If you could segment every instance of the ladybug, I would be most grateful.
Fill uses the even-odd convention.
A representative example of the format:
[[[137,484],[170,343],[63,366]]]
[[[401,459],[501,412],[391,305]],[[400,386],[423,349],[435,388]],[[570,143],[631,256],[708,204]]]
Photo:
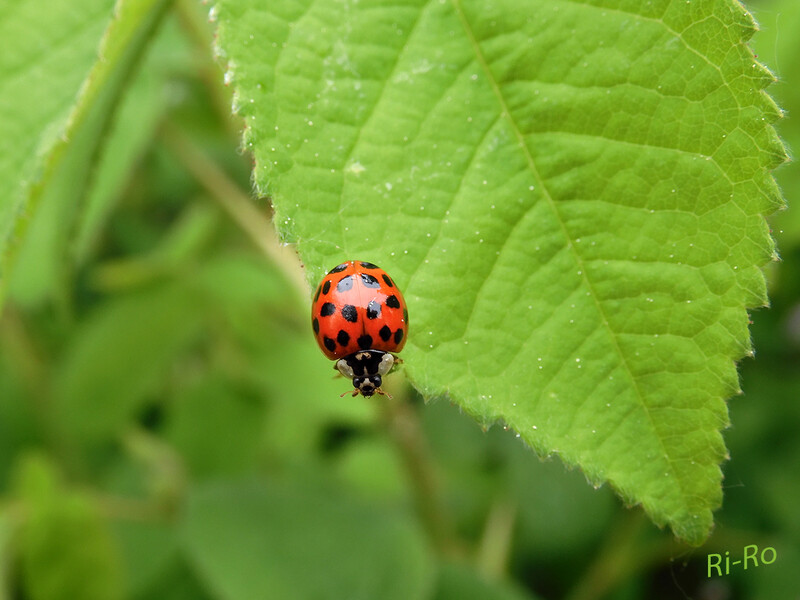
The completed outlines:
[[[361,394],[366,397],[376,394],[388,395],[380,389],[382,378],[401,360],[394,354],[401,351],[406,341],[408,329],[408,311],[402,294],[388,274],[376,265],[366,261],[349,261],[332,268],[317,287],[312,304],[312,326],[320,349],[330,360],[336,360],[335,369],[353,381],[352,397]]]

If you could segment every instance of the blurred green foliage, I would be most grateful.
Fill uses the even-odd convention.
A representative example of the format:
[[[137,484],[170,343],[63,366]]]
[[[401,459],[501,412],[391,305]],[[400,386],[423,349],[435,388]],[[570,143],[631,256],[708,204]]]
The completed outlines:
[[[248,238],[240,218],[250,191],[248,158],[237,151],[238,125],[227,117],[230,100],[208,52],[209,30],[188,2],[169,13],[119,109],[79,209],[58,205],[59,193],[46,194],[24,241],[0,327],[0,598],[43,600],[329,598],[392,598],[479,599],[786,598],[800,590],[800,519],[795,500],[800,494],[800,224],[797,211],[781,213],[772,220],[783,261],[770,269],[772,308],[752,314],[756,359],[742,363],[743,396],[730,401],[732,428],[725,433],[732,459],[725,465],[725,501],[714,535],[703,548],[688,549],[648,523],[639,509],[625,510],[607,489],[593,490],[578,471],[566,472],[558,461],[541,461],[501,426],[485,431],[443,400],[424,405],[396,376],[393,402],[337,397],[346,387],[318,352],[306,322],[306,299],[297,289],[292,252]],[[800,47],[800,9],[794,0],[763,0],[754,8],[764,31],[754,39],[759,56],[785,80],[770,90],[789,114],[800,113]],[[778,550],[774,564],[709,579],[706,556],[712,552],[737,556],[748,543]],[[800,169],[793,163],[776,174],[790,203],[800,189]],[[800,147],[800,125],[790,119],[778,126],[790,146]],[[71,236],[52,238],[65,218],[73,224]],[[269,208],[256,200],[257,217],[267,223]],[[231,185],[239,195],[219,197]]]

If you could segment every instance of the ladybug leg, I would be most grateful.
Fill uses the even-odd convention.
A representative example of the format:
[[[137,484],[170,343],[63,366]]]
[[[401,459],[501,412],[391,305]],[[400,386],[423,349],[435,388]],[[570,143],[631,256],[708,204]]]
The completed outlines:
[[[353,397],[355,397],[361,392],[358,388],[353,390],[349,390],[341,394],[340,393],[340,398],[345,396],[349,394]],[[374,394],[385,396],[389,399],[393,399],[393,396],[387,392],[386,392],[379,388],[374,389]]]

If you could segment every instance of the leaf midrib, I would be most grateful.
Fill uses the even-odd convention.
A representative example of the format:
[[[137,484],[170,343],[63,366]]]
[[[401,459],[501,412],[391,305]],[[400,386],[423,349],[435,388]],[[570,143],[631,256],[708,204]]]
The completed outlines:
[[[536,166],[534,159],[528,148],[521,131],[514,119],[497,81],[493,74],[462,8],[460,0],[450,0],[452,4],[470,45],[473,49],[478,63],[485,74],[500,107],[501,117],[505,117],[522,151],[529,169],[540,190],[545,201],[552,212],[567,243],[568,250],[579,270],[581,279],[587,288],[616,354],[636,394],[638,400],[646,415],[651,428],[663,452],[662,456],[666,458],[669,469],[680,490],[681,497],[685,498],[689,496],[684,488],[682,480],[678,475],[671,457],[657,428],[645,400],[644,396],[619,344],[616,334],[610,327],[606,314],[589,278],[582,258],[575,248],[560,212]]]

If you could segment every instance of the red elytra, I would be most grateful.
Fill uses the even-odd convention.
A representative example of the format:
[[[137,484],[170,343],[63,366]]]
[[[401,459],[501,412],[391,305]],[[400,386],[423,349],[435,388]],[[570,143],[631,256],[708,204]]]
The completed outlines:
[[[312,325],[319,347],[329,359],[337,360],[336,367],[342,374],[353,379],[354,388],[353,395],[361,394],[366,396],[385,393],[380,390],[381,377],[389,372],[398,359],[393,355],[403,349],[407,338],[408,328],[408,314],[405,300],[393,280],[384,270],[369,262],[352,260],[334,267],[323,279],[317,288],[312,303]]]

